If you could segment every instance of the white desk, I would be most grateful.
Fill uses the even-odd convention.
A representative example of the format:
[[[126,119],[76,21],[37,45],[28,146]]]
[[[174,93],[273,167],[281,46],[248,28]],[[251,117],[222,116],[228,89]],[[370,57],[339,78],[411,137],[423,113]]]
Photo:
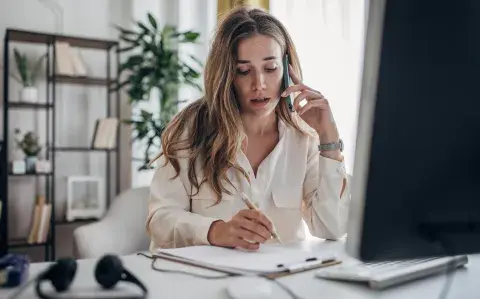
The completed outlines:
[[[314,278],[314,270],[281,278],[278,280],[285,284],[297,294],[303,298],[312,298],[359,299],[374,298],[391,299],[438,298],[445,282],[446,276],[441,275],[424,279],[381,291],[372,291],[366,285],[324,280]],[[218,298],[227,299],[225,289],[229,282],[236,278],[213,280],[203,279],[181,274],[173,274],[163,273],[151,270],[151,261],[144,257],[135,255],[122,256],[124,266],[137,276],[149,289],[150,293],[149,298]],[[447,299],[456,298],[462,299],[480,298],[480,255],[471,255],[465,269],[456,270]],[[78,260],[77,274],[70,290],[79,295],[95,295],[101,296],[110,295],[120,296],[139,294],[136,288],[122,282],[114,292],[110,293],[101,292],[96,284],[93,273],[96,260]],[[327,242],[320,240],[312,240],[288,246],[311,248],[316,247],[326,251],[337,250],[344,258],[343,242]],[[163,268],[187,270],[211,275],[213,272],[158,259],[155,266]],[[31,265],[30,276],[34,276],[46,267],[48,263],[36,263]],[[273,298],[291,298],[280,288],[272,282],[274,291]],[[34,287],[30,286],[20,298],[34,298]],[[0,298],[4,298],[13,291],[0,290]],[[68,293],[66,297],[72,298],[72,293]]]

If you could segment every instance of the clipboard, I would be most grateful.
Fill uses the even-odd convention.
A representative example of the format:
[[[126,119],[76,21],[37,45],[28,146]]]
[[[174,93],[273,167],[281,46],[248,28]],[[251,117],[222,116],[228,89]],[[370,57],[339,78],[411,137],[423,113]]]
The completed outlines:
[[[173,255],[154,253],[152,256],[156,258],[170,261],[199,268],[210,270],[234,276],[245,275],[250,275],[254,274],[265,277],[270,279],[274,279],[308,271],[333,266],[342,263],[342,261],[332,257],[327,259],[307,261],[304,262],[286,265],[282,265],[277,272],[261,273],[240,270],[219,266],[200,263],[194,260],[190,260],[177,257]]]

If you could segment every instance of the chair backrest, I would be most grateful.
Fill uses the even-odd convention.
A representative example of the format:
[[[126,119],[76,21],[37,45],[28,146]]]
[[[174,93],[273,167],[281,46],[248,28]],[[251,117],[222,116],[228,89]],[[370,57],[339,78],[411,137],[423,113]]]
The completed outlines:
[[[148,209],[149,187],[138,187],[136,188],[129,189],[117,195],[113,200],[104,218],[112,218],[112,220],[120,220],[118,216],[123,215],[129,216],[130,220],[135,220],[132,218],[140,218],[144,221],[147,217]]]
[[[148,248],[150,240],[146,232],[145,223],[148,211],[149,187],[139,187],[137,188],[129,189],[118,195],[113,201],[105,217],[105,221],[114,223],[120,234],[129,238],[129,242],[125,244],[129,248],[123,248],[127,251],[132,251],[143,250]]]
[[[76,228],[74,232],[75,255],[79,258],[91,258],[100,256],[106,253],[113,253],[121,255],[131,254],[135,252],[148,250],[150,241],[145,228],[145,223],[148,211],[149,187],[140,187],[127,190],[119,194],[111,203],[110,207],[102,220]]]

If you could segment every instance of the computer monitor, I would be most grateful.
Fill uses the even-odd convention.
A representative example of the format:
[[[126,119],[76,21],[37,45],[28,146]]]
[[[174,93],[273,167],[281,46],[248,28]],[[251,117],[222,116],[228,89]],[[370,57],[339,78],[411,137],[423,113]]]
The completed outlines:
[[[352,185],[352,200],[349,217],[346,246],[347,253],[363,261],[399,260],[449,254],[468,254],[480,251],[480,0],[447,1],[427,0],[370,0],[365,45],[364,64]]]

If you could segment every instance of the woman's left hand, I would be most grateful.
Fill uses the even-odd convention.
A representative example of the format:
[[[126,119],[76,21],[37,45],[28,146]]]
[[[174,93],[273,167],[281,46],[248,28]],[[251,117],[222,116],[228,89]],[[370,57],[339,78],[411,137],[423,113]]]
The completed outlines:
[[[294,92],[300,92],[295,98],[293,103],[295,111],[297,111],[298,115],[311,127],[317,132],[322,143],[339,142],[339,134],[328,101],[320,92],[309,87],[302,83],[291,65],[289,67],[289,73],[294,85],[288,87],[282,95],[284,97],[289,95]],[[302,103],[303,105],[299,104],[304,100],[306,100],[306,104]]]

